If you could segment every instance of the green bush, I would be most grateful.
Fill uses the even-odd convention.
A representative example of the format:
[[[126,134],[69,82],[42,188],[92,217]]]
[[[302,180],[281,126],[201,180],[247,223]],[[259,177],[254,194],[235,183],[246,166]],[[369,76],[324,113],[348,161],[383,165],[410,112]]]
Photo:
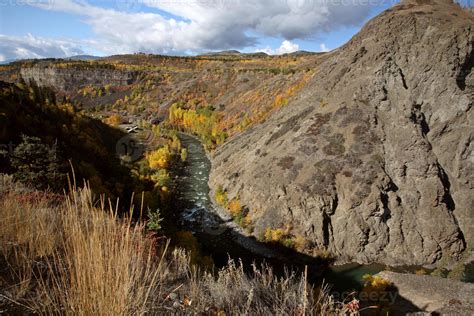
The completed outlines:
[[[161,218],[160,210],[158,209],[155,211],[148,210],[148,221],[146,225],[146,226],[148,230],[157,232],[161,230],[162,228],[161,224],[163,220],[162,216]]]

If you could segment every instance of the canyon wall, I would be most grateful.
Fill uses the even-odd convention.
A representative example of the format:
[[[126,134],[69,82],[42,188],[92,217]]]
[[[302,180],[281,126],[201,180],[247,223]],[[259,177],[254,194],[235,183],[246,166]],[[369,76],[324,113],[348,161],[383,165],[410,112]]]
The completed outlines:
[[[451,2],[452,1],[404,1],[373,19],[344,46],[330,53],[306,87],[290,104],[261,124],[253,126],[221,147],[214,155],[210,183],[212,188],[223,187],[231,198],[238,197],[249,210],[253,235],[261,239],[267,230],[282,228],[297,240],[305,240],[304,252],[313,255],[328,251],[342,260],[364,263],[376,261],[394,265],[407,264],[421,265],[434,263],[444,258],[458,258],[472,250],[474,239],[473,221],[474,213],[474,163],[473,150],[474,126],[472,109],[474,89],[473,63],[474,16]]]

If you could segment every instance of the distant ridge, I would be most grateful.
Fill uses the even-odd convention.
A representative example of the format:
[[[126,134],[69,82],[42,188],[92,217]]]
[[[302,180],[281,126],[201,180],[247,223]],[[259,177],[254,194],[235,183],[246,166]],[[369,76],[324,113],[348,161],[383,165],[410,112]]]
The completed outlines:
[[[18,60],[13,59],[8,59],[10,60],[5,60],[0,62],[0,65],[5,65],[11,63]]]
[[[313,55],[322,54],[326,52],[314,52],[302,50],[300,50],[290,53],[284,55],[289,55],[293,56],[298,55],[296,56],[305,55]]]
[[[87,61],[92,60],[96,60],[102,58],[102,57],[95,56],[91,55],[75,55],[77,56],[73,56],[65,58],[67,60]]]
[[[0,65],[4,65],[15,62],[21,62],[31,60],[59,60],[82,61],[91,61],[116,57],[137,56],[142,55],[147,56],[148,54],[125,54],[121,55],[117,55],[107,56],[102,57],[91,55],[77,55],[68,57],[60,58],[49,57],[41,58],[12,59],[5,60],[0,62]],[[236,57],[240,57],[263,58],[271,56],[264,52],[247,53],[243,53],[237,50],[226,50],[224,51],[210,52],[194,56],[183,56],[161,55],[149,54],[151,56],[174,57],[223,57],[227,56]],[[279,56],[293,56],[314,55],[323,54],[323,52],[314,52],[301,50],[290,53],[283,54]]]
[[[10,59],[3,61],[0,62],[0,65],[4,65],[16,62],[21,62],[31,60],[36,60],[38,61],[43,60],[47,61],[56,60],[62,60],[83,61],[88,61],[101,59],[102,57],[95,56],[91,55],[74,55],[76,56],[72,56],[63,58],[53,58],[49,57],[41,58],[36,58],[16,59]]]
[[[222,56],[243,57],[253,57],[262,58],[270,56],[264,52],[247,53],[243,53],[236,50],[227,50],[225,51],[211,52],[199,55],[196,56],[199,57],[207,57],[205,56],[211,57]]]
[[[253,57],[266,57],[270,56],[270,55],[264,52],[247,53],[243,53],[236,50],[227,50],[225,51],[211,52],[203,54],[198,56],[242,56]],[[290,53],[286,53],[279,56],[293,56],[312,55],[323,54],[320,52],[314,52],[302,50],[300,50]]]
[[[206,53],[199,56],[218,56],[222,55],[226,56],[231,55],[241,55],[242,53],[236,50],[224,50],[226,51],[210,52]]]

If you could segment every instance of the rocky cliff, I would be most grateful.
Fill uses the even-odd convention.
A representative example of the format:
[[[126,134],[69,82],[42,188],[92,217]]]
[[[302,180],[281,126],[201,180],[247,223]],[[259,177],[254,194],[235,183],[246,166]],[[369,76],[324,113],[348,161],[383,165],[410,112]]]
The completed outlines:
[[[109,67],[91,67],[83,66],[78,68],[78,65],[70,67],[58,67],[52,63],[46,61],[44,62],[39,62],[33,66],[21,67],[18,75],[26,81],[34,80],[40,87],[52,87],[59,91],[72,91],[88,85],[101,87],[106,85],[119,86],[125,86],[134,83],[137,79],[139,73],[131,71],[125,71],[114,69],[113,66],[107,65]]]
[[[214,155],[210,184],[214,189],[221,185],[227,190],[230,198],[238,196],[249,209],[255,236],[261,237],[268,228],[276,229],[286,227],[294,238],[302,237],[306,242],[304,251],[314,255],[323,249],[344,260],[364,262],[376,261],[391,264],[431,264],[443,258],[457,258],[466,250],[471,250],[474,239],[473,224],[474,208],[473,104],[474,85],[473,64],[474,15],[447,1],[416,0],[402,2],[372,20],[344,46],[327,55],[310,81],[296,99],[259,125],[255,125],[220,148]]]

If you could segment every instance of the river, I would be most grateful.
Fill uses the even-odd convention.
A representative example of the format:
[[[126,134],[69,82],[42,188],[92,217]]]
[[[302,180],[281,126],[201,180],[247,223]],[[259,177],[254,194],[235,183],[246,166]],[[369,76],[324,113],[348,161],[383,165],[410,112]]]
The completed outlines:
[[[187,163],[177,180],[177,198],[181,211],[178,217],[180,224],[184,229],[192,231],[200,244],[204,255],[211,257],[218,268],[224,266],[230,258],[236,261],[242,261],[243,265],[250,270],[252,263],[260,264],[265,263],[271,265],[277,274],[284,273],[286,267],[301,272],[307,265],[309,273],[309,279],[314,283],[319,283],[323,281],[330,284],[337,291],[360,290],[363,285],[362,276],[366,274],[375,274],[388,268],[377,264],[368,265],[350,264],[338,266],[331,266],[329,262],[300,254],[290,249],[282,248],[259,242],[255,239],[243,236],[236,229],[232,229],[233,224],[230,219],[224,220],[219,217],[214,210],[209,195],[209,188],[208,183],[211,164],[202,145],[198,139],[187,134],[179,133],[182,144],[188,151]],[[405,271],[413,271],[415,267],[405,268]]]

